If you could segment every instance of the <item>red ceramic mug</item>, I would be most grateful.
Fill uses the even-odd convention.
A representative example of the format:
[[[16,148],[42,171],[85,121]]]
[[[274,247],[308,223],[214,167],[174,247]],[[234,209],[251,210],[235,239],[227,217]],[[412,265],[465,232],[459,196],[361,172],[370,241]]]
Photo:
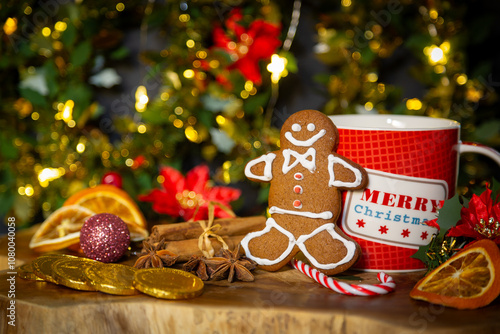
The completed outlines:
[[[344,192],[343,209],[339,224],[346,233],[359,243],[362,249],[362,256],[354,268],[370,271],[407,271],[420,270],[425,267],[421,261],[411,258],[419,246],[428,244],[436,230],[423,223],[437,217],[437,207],[440,201],[450,198],[455,194],[459,157],[459,153],[473,152],[489,156],[500,165],[500,153],[488,147],[459,141],[460,124],[452,120],[418,116],[394,115],[337,115],[330,117],[339,130],[339,140],[338,153],[360,164],[367,170],[369,177],[368,186],[363,190]]]

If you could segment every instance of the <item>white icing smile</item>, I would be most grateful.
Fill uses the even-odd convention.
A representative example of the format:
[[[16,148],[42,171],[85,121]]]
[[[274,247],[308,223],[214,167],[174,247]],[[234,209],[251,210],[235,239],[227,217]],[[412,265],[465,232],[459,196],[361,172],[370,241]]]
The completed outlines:
[[[327,130],[321,129],[320,131],[313,136],[306,140],[299,140],[293,137],[292,133],[288,131],[285,134],[285,138],[295,146],[306,147],[313,145],[315,142],[325,135],[326,131]],[[292,131],[293,131],[297,132],[301,130],[301,126],[298,124],[293,124],[292,127]],[[311,123],[307,125],[307,129],[310,131],[314,131],[315,129],[315,125]]]

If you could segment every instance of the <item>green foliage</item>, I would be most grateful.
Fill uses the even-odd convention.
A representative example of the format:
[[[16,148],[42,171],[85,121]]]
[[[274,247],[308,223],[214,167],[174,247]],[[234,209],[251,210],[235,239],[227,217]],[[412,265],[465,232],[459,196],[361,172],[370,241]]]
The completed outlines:
[[[461,209],[464,204],[464,199],[457,194],[444,202],[443,207],[439,211],[437,222],[440,228],[438,233],[434,235],[430,243],[424,246],[420,246],[417,252],[412,257],[420,260],[425,263],[429,271],[435,268],[445,261],[455,253],[451,244],[456,245],[456,238],[450,238],[446,237],[446,234],[450,228],[456,225],[461,218],[460,213]]]
[[[170,165],[182,170],[202,161],[213,162],[216,167],[229,160],[226,170],[216,172],[218,182],[233,182],[242,179],[242,167],[248,159],[276,145],[278,131],[271,129],[261,130],[271,89],[269,75],[265,68],[267,59],[257,61],[263,76],[262,83],[251,83],[239,70],[230,68],[235,61],[225,48],[213,48],[213,29],[220,26],[228,39],[240,43],[239,36],[226,24],[234,5],[215,6],[212,2],[189,2],[186,9],[179,1],[145,3],[141,1],[125,1],[123,11],[118,11],[116,0],[57,3],[57,10],[48,11],[31,0],[0,7],[1,17],[14,19],[16,27],[8,36],[1,30],[0,35],[5,42],[0,45],[0,79],[9,85],[0,93],[6,116],[0,120],[0,167],[1,173],[0,194],[0,215],[15,215],[19,221],[33,222],[33,217],[48,214],[59,207],[69,195],[83,188],[98,184],[106,171],[115,171],[122,175],[125,190],[135,197],[159,186],[156,178],[159,166]],[[246,29],[256,20],[279,23],[278,6],[267,7],[259,2],[244,3],[244,16],[237,20]],[[120,88],[119,65],[132,66],[145,69],[133,90],[125,92],[109,104],[101,104],[102,97],[111,96]],[[145,85],[147,89],[148,104],[141,110],[136,109],[136,87]],[[47,168],[59,169],[61,176],[44,183],[39,179],[40,172]],[[151,49],[147,39],[158,32],[164,42],[160,49]],[[232,147],[212,139],[210,134],[220,132],[235,143]],[[132,36],[137,36],[138,59],[125,42]],[[263,139],[260,149],[252,143]],[[114,70],[99,78],[105,69]],[[290,53],[288,62],[294,63]],[[250,146],[247,138],[253,138]]]
[[[281,42],[285,38],[292,11],[291,4],[285,1],[239,1],[234,2],[188,1],[147,2],[139,0],[125,1],[123,11],[119,11],[115,0],[57,2],[57,10],[49,11],[34,0],[18,2],[8,0],[0,9],[1,25],[5,24],[7,18],[15,19],[16,26],[9,36],[5,29],[0,30],[0,79],[4,85],[0,91],[2,114],[0,121],[0,214],[15,215],[33,224],[33,217],[45,216],[60,206],[69,195],[83,188],[99,184],[104,173],[114,170],[122,175],[125,189],[135,196],[159,186],[155,179],[160,166],[169,165],[186,170],[203,160],[215,167],[216,182],[229,183],[243,180],[244,164],[250,159],[278,147],[279,129],[270,127],[273,101],[279,89],[273,86],[266,66],[270,59],[252,60],[260,71],[261,82],[251,80],[234,64],[252,44],[246,45],[239,30],[249,29],[256,20],[281,26]],[[329,100],[322,109],[326,114],[363,112],[410,113],[461,120],[463,140],[475,139],[493,145],[500,145],[495,109],[483,110],[495,102],[496,96],[488,80],[492,62],[484,61],[467,64],[465,51],[471,44],[488,41],[492,15],[468,24],[458,24],[467,18],[466,4],[451,7],[437,1],[434,8],[399,2],[400,11],[391,13],[389,22],[382,24],[372,15],[389,9],[389,1],[371,2],[363,0],[347,6],[325,2],[315,8],[317,36],[313,36],[324,48],[316,55],[329,69],[316,78],[325,87]],[[408,71],[425,87],[425,96],[419,97],[424,105],[420,110],[408,110],[403,89],[387,80],[387,60],[402,49],[411,51],[413,65]],[[439,72],[422,50],[431,45],[440,46],[444,41],[452,44],[447,56],[446,72]],[[298,73],[300,64],[295,58],[293,45],[291,50],[271,50],[287,59],[287,72]],[[135,86],[110,74],[129,75],[121,67],[134,66],[142,72]],[[42,186],[38,176],[45,168],[59,168],[65,172],[59,177]],[[148,102],[143,111],[136,108],[136,88],[146,85]],[[230,18],[239,5],[242,13],[237,30]],[[107,69],[114,69],[101,79],[108,86],[91,83]],[[457,84],[457,75],[466,74],[468,79],[464,85]],[[265,202],[268,190],[264,187],[256,201]],[[21,195],[26,187],[34,189],[32,195]],[[153,48],[149,38],[156,39],[159,47]],[[431,19],[430,11],[436,9],[438,16]],[[489,169],[475,168],[485,176]],[[230,138],[230,143],[221,143],[220,138]],[[434,36],[429,33],[432,24],[436,29]],[[218,27],[223,31],[217,36],[213,33]],[[220,134],[218,142],[211,134]]]
[[[70,57],[70,63],[75,67],[79,67],[85,64],[86,64],[90,57],[92,52],[92,46],[90,42],[91,41],[84,41],[76,46]]]

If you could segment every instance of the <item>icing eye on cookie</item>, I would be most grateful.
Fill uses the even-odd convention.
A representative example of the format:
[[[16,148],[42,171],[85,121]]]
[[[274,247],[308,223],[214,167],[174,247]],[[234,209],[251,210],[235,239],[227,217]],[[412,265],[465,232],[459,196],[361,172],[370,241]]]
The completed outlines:
[[[313,123],[309,123],[307,126],[307,130],[311,132],[315,130],[316,128],[314,124]]]
[[[301,130],[301,126],[299,124],[295,123],[296,124],[293,124],[291,129],[295,132],[297,132]]]

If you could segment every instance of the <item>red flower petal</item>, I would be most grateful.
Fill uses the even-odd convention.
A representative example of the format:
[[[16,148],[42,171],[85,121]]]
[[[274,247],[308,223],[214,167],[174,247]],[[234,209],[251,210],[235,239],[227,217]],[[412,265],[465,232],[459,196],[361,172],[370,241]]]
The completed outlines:
[[[244,29],[242,26],[237,23],[243,19],[243,15],[241,11],[241,8],[236,8],[232,9],[228,18],[226,19],[225,24],[228,29],[234,32],[239,36],[243,33]]]
[[[170,215],[174,217],[179,217],[179,204],[175,197],[175,193],[171,194],[158,189],[154,189],[148,194],[139,196],[139,200],[147,202],[154,202],[152,207],[154,211],[161,214],[165,214]]]
[[[482,202],[487,207],[485,208],[491,209],[493,205],[493,201],[491,197],[491,195],[492,191],[487,187],[486,189],[479,197]]]
[[[457,224],[457,226],[453,227],[448,230],[447,236],[452,237],[460,237],[460,236],[473,238],[476,239],[480,239],[482,238],[480,234],[475,231],[475,230],[470,228],[468,225],[464,224],[460,224],[460,220]]]
[[[478,196],[474,194],[471,199],[469,203],[469,211],[475,216],[477,221],[481,219],[483,219],[487,220],[489,217],[489,209],[483,200],[483,198]]]
[[[166,192],[172,194],[175,198],[175,194],[181,192],[185,187],[185,180],[183,175],[179,171],[174,168],[166,166],[161,168],[160,175],[164,177],[164,181],[162,185]]]
[[[186,181],[185,188],[198,194],[202,195],[206,192],[207,183],[209,179],[209,169],[207,165],[199,165],[190,170],[186,175]]]
[[[497,221],[500,221],[500,202],[493,206],[491,214],[493,215],[491,216],[495,219],[495,223]]]
[[[265,59],[269,59],[275,52],[277,48],[281,45],[281,41],[275,38],[267,37],[263,37],[255,40],[249,49],[247,56],[248,57],[256,61]]]
[[[259,67],[256,61],[247,57],[241,58],[240,59],[227,68],[232,69],[238,69],[246,79],[251,81],[257,84],[261,84],[261,76]]]
[[[206,194],[206,199],[210,201],[220,202],[224,204],[228,204],[228,203],[238,199],[241,195],[241,191],[238,189],[228,187],[218,186],[210,189]]]
[[[440,227],[438,223],[437,222],[438,219],[436,217],[435,219],[429,220],[423,223],[425,224],[425,225],[436,228],[437,228],[439,232],[440,228]]]
[[[213,30],[212,35],[214,46],[222,48],[227,49],[227,47],[228,43],[232,41],[225,33],[225,32],[220,26],[216,26]]]

